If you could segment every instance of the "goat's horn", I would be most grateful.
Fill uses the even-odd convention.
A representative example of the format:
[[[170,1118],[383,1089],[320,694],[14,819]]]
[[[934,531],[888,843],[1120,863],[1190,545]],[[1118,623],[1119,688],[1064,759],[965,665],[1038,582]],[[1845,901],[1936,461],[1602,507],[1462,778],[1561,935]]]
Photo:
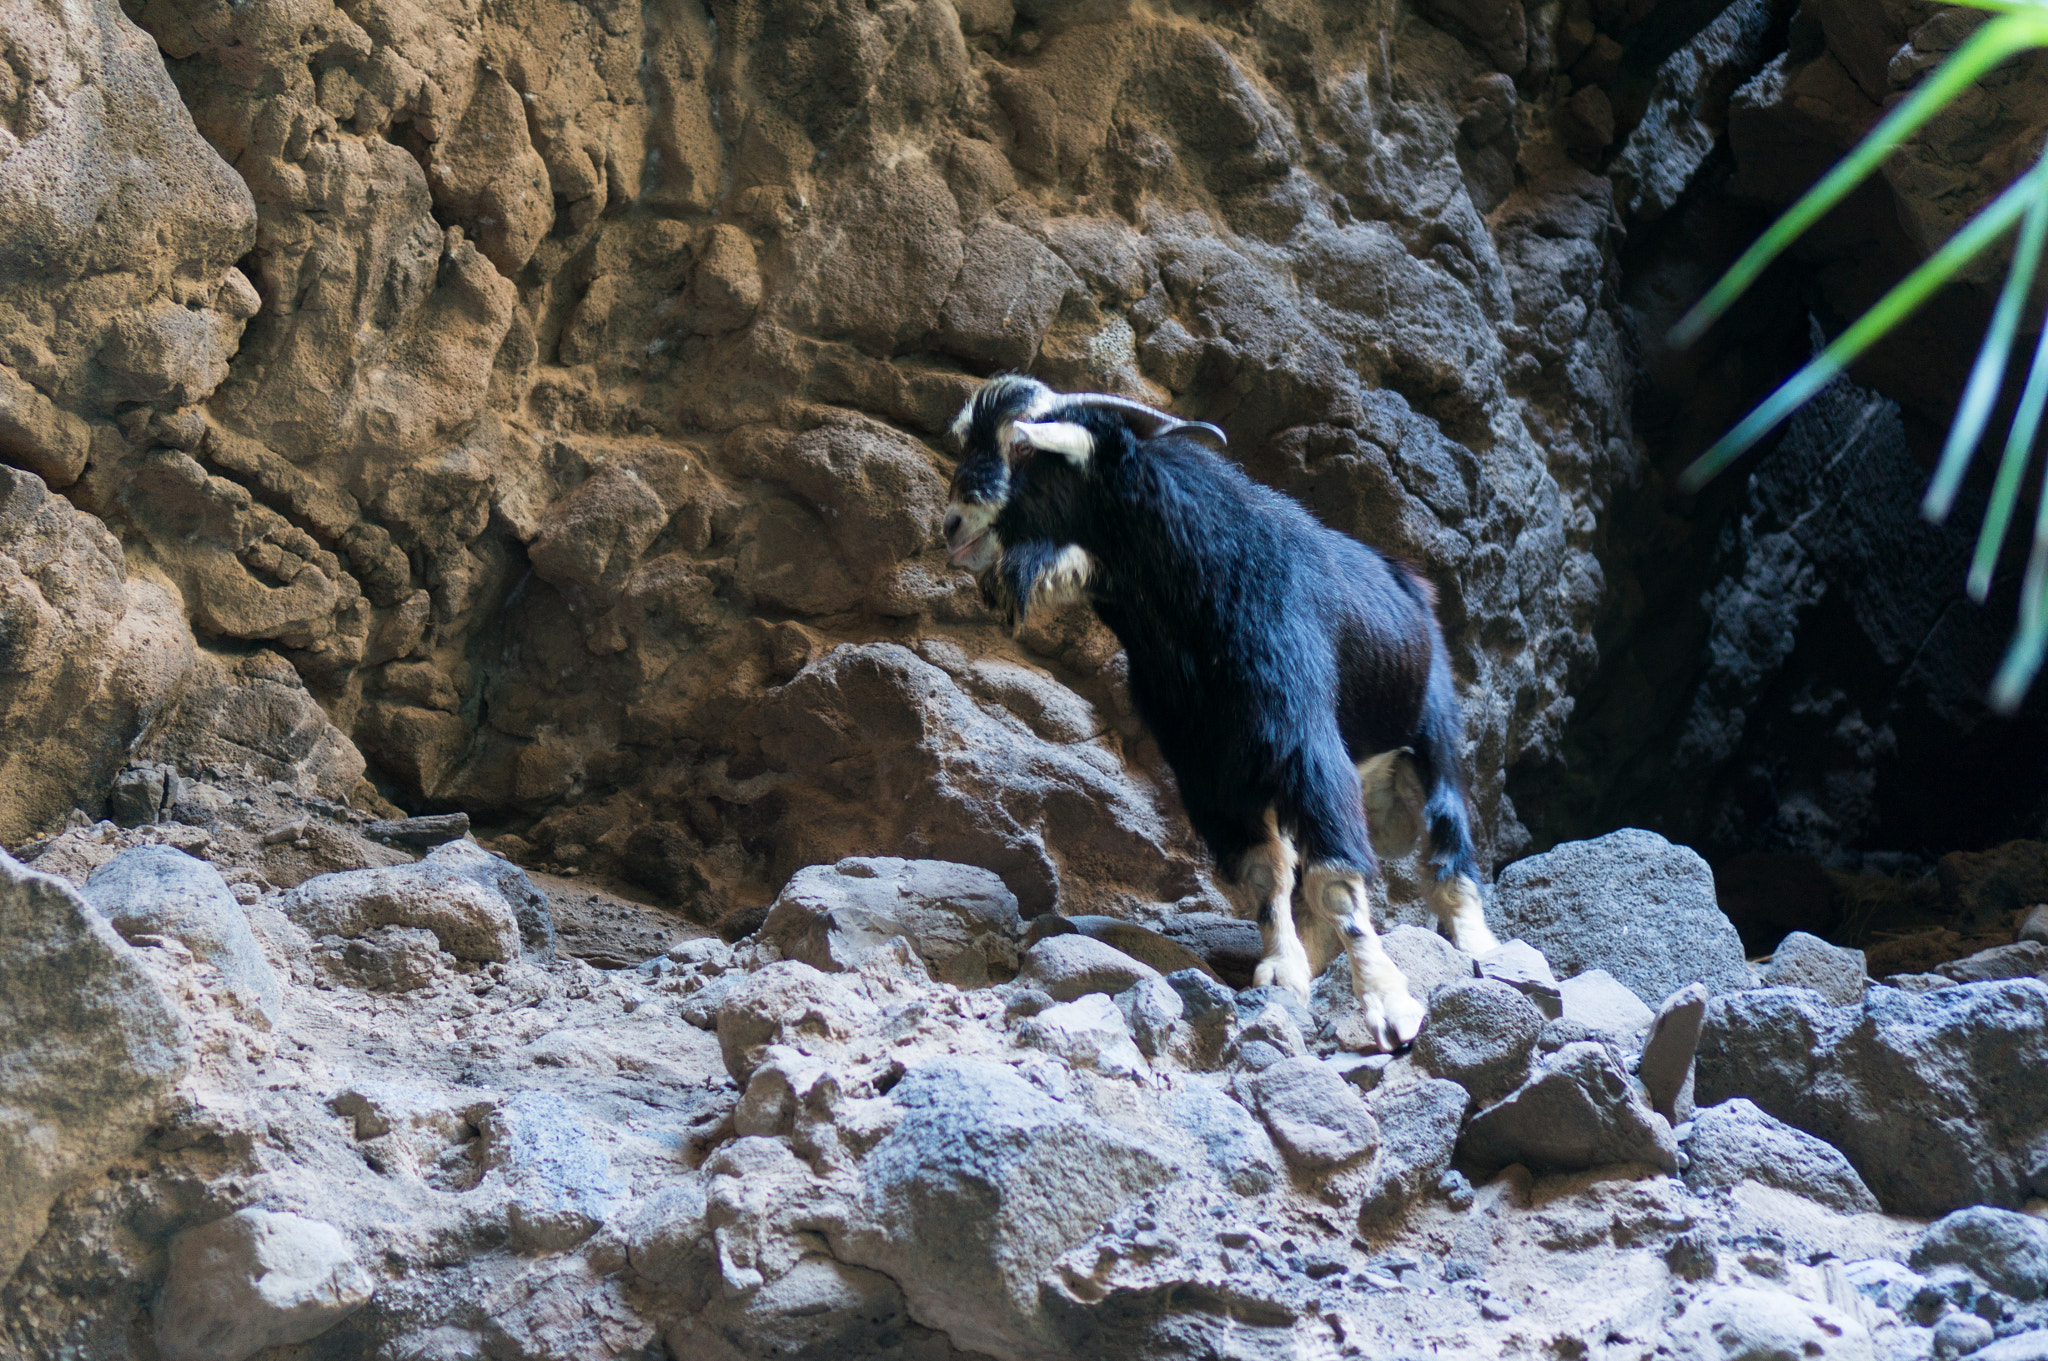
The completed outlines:
[[[1109,394],[1091,393],[1069,395],[1063,403],[1106,407],[1146,421],[1148,426],[1138,433],[1144,438],[1155,438],[1168,433],[1183,432],[1204,437],[1220,449],[1228,443],[1225,432],[1213,424],[1190,421],[1127,398]]]

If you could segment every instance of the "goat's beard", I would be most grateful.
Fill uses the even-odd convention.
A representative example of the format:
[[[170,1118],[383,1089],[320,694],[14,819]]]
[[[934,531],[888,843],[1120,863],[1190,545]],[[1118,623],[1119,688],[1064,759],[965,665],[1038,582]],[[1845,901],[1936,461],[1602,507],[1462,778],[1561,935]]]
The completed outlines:
[[[1006,626],[1014,627],[1018,620],[1022,602],[1018,599],[1007,574],[1002,571],[1003,556],[999,548],[986,564],[975,575],[984,604],[1000,616]]]

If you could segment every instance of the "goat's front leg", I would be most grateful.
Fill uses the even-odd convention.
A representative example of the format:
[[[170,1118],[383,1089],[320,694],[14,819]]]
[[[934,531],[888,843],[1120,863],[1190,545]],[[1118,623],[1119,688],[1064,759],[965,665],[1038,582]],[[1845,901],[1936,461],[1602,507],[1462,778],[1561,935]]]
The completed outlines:
[[[1254,973],[1254,986],[1278,985],[1289,989],[1307,1001],[1313,979],[1308,956],[1295,928],[1292,902],[1299,858],[1291,839],[1280,831],[1274,813],[1269,809],[1266,815],[1267,838],[1245,854],[1239,874],[1259,898],[1258,920],[1263,944],[1262,958]]]
[[[1311,908],[1329,921],[1342,936],[1369,1041],[1374,1049],[1388,1053],[1413,1042],[1426,1014],[1424,1006],[1413,997],[1401,972],[1384,950],[1372,926],[1366,880],[1358,871],[1339,864],[1320,862],[1309,865],[1305,878],[1305,895]]]

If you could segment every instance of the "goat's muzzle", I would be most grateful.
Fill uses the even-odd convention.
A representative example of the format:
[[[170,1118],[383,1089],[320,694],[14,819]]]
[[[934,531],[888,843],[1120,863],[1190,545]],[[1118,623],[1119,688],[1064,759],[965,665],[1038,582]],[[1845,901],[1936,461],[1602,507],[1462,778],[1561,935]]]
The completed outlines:
[[[995,545],[990,536],[993,516],[988,508],[973,504],[964,506],[956,502],[942,521],[951,563],[978,572],[986,568],[995,556]]]

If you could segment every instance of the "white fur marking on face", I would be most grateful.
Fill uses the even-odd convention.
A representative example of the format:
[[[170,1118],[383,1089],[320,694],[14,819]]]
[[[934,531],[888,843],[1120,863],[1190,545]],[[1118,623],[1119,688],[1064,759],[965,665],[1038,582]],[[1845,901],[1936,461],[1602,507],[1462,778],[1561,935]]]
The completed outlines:
[[[1035,606],[1056,607],[1078,602],[1084,598],[1087,585],[1092,577],[1095,565],[1090,555],[1076,545],[1068,545],[1062,549],[1051,565],[1041,572],[1032,589],[1031,603]]]
[[[1085,427],[1068,422],[1020,422],[1013,425],[1014,437],[1018,445],[1061,454],[1077,466],[1083,466],[1093,457],[1094,439]]]

